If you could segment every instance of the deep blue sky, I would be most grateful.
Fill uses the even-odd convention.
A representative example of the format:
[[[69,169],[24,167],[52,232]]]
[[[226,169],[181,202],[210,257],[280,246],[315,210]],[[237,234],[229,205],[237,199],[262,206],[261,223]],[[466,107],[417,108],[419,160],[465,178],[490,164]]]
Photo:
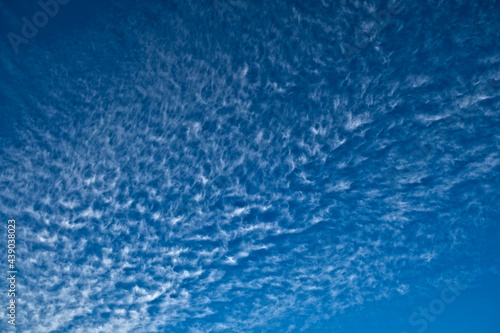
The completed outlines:
[[[500,153],[500,3],[496,1],[233,1],[68,1],[29,37],[23,22],[44,18],[38,1],[0,1],[0,219],[17,218],[18,332],[368,332],[373,333],[500,332],[500,216],[499,205]],[[0,312],[0,331],[11,332],[5,312]],[[7,272],[6,260],[0,260],[0,270]],[[6,250],[6,236],[0,242]]]

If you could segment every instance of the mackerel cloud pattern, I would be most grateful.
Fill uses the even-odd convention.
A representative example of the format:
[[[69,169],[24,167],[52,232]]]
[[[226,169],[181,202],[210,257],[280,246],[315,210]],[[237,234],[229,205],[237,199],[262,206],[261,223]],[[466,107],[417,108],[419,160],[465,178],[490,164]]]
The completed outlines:
[[[78,27],[70,21],[78,4],[61,5],[57,15],[15,53],[7,37],[2,40],[0,94],[3,127],[0,146],[1,219],[17,218],[18,332],[329,332],[329,327],[355,309],[375,306],[382,301],[407,303],[446,283],[471,283],[484,272],[499,273],[499,259],[485,255],[498,240],[499,149],[500,99],[499,4],[495,1],[403,1],[392,5],[383,1],[221,1],[194,1],[94,4],[105,9],[88,14]],[[0,4],[4,24],[21,37],[21,26],[8,4]],[[9,331],[5,311],[0,314],[0,330]]]

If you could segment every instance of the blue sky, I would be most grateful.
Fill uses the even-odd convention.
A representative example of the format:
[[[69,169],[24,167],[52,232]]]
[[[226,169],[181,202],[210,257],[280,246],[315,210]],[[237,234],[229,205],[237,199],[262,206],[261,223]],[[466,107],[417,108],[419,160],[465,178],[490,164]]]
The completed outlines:
[[[97,1],[0,2],[0,216],[3,222],[14,217],[17,222],[17,327],[8,324],[6,312],[0,312],[0,332],[274,332],[437,332],[500,332],[499,236],[500,114],[500,4],[496,1],[251,1]],[[0,261],[0,270],[7,272],[7,261]],[[0,243],[7,250],[6,236]]]

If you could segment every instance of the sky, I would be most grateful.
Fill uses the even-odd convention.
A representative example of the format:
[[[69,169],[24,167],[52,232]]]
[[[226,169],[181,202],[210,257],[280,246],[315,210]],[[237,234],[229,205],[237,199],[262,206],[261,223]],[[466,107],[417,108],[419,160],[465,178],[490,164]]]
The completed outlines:
[[[0,218],[5,236],[1,237],[0,279],[4,284],[0,299],[0,332],[190,332],[241,332],[500,333],[500,152],[500,1],[268,0],[160,1],[0,0]],[[16,220],[16,326],[8,323],[8,219]]]

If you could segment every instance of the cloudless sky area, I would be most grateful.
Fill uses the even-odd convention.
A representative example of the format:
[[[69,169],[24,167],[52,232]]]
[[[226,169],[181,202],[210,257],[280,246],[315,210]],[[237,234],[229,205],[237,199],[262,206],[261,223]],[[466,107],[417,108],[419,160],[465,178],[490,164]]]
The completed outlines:
[[[500,333],[500,2],[493,0],[463,1],[355,0],[172,0],[166,1],[0,0],[0,223],[4,231],[0,237],[0,332],[131,332],[235,332]],[[16,219],[16,322],[9,324],[8,221]]]

